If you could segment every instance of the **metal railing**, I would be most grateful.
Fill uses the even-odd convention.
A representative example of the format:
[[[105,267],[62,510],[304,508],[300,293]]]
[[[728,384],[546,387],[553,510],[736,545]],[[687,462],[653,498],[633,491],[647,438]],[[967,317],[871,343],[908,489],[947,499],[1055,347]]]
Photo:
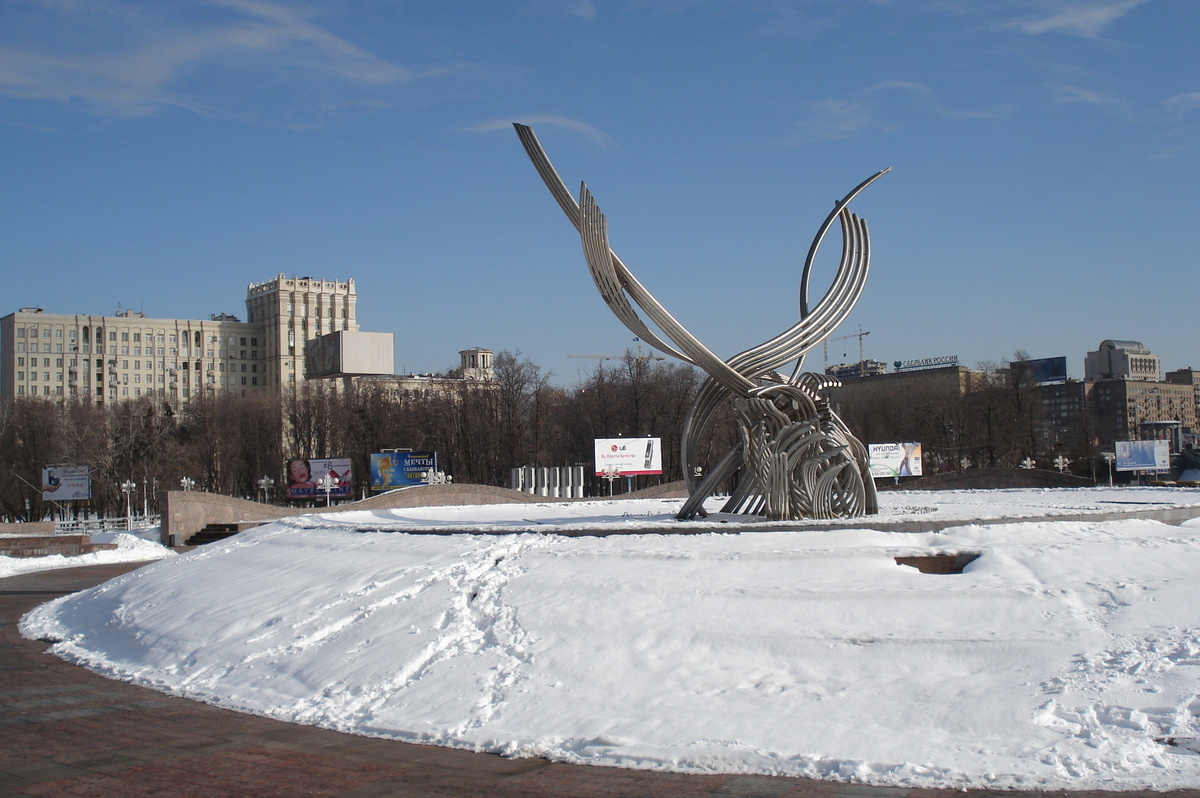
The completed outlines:
[[[134,516],[130,520],[124,517],[114,518],[63,520],[55,521],[55,535],[84,534],[90,534],[106,532],[123,532],[131,530],[144,530],[161,525],[161,515]]]

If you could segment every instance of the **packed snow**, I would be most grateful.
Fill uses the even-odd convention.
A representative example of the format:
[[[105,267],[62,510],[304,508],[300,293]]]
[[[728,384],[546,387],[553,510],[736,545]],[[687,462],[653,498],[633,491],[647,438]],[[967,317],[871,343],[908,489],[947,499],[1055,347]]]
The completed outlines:
[[[172,551],[156,542],[160,534],[157,528],[152,531],[154,539],[146,539],[146,532],[122,533],[99,533],[89,536],[92,543],[115,543],[118,548],[71,556],[55,555],[39,557],[16,557],[0,556],[0,578],[41,571],[111,563],[155,560],[174,555]]]
[[[669,527],[679,501],[616,501],[345,512],[280,520],[41,606],[22,619],[25,636],[55,641],[52,652],[100,673],[228,708],[360,734],[569,762],[692,772],[761,773],[910,787],[1070,789],[1174,789],[1200,785],[1200,518],[1176,527],[1149,520],[993,522],[1012,516],[1200,505],[1200,492],[1180,489],[1130,489],[885,494],[885,516],[974,514],[981,522],[925,533],[884,532],[868,528],[781,530],[770,525],[696,529],[690,534],[559,535],[559,526]],[[962,574],[932,575],[896,563],[897,555],[978,552]],[[464,531],[417,535],[430,527]]]

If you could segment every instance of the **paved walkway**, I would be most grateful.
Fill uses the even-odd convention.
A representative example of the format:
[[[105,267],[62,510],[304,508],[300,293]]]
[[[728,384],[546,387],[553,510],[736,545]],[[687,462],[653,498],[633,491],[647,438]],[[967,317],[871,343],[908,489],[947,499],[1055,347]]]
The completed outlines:
[[[539,759],[508,760],[497,756],[353,736],[240,714],[107,679],[46,654],[47,644],[23,639],[15,626],[21,615],[41,602],[94,585],[137,566],[124,564],[49,571],[0,579],[0,796],[73,796],[195,798],[326,796],[341,798],[384,798],[388,796],[616,796],[688,796],[852,798],[950,798],[960,792],[875,788],[789,778],[721,775],[694,776],[552,763]],[[1181,798],[1200,798],[1200,790],[1173,793]],[[1078,798],[1104,795],[1095,792],[1072,794]],[[1127,798],[1152,794],[1120,793]]]

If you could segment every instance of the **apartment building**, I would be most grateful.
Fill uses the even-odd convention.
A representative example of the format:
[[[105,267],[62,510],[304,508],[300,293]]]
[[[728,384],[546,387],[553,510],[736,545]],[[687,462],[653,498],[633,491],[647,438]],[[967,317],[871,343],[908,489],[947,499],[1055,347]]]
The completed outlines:
[[[354,280],[330,281],[280,275],[270,280],[247,286],[247,321],[225,313],[211,315],[207,320],[150,318],[127,309],[109,316],[50,313],[35,307],[25,307],[0,319],[0,400],[34,396],[54,400],[85,400],[103,404],[151,395],[180,408],[202,392],[247,394],[257,391],[277,391],[306,379],[304,354],[307,341],[337,331],[357,331]]]

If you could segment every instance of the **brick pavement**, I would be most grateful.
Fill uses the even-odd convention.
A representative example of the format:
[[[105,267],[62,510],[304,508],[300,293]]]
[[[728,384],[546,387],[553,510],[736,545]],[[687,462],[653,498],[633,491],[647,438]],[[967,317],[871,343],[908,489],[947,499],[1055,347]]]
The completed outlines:
[[[588,797],[721,796],[732,798],[949,798],[959,791],[908,790],[758,776],[689,775],[558,764],[539,759],[515,759],[355,736],[240,714],[107,679],[46,654],[47,644],[23,639],[15,626],[22,614],[43,601],[105,581],[136,566],[123,564],[40,572],[0,580],[0,796],[66,796],[186,798],[276,797],[383,798],[406,796]],[[1071,798],[1098,798],[1116,793],[1079,792]],[[1200,798],[1200,791],[1180,791],[1177,798]],[[974,798],[1014,794],[977,791]],[[1139,793],[1119,793],[1126,798],[1138,798]]]

